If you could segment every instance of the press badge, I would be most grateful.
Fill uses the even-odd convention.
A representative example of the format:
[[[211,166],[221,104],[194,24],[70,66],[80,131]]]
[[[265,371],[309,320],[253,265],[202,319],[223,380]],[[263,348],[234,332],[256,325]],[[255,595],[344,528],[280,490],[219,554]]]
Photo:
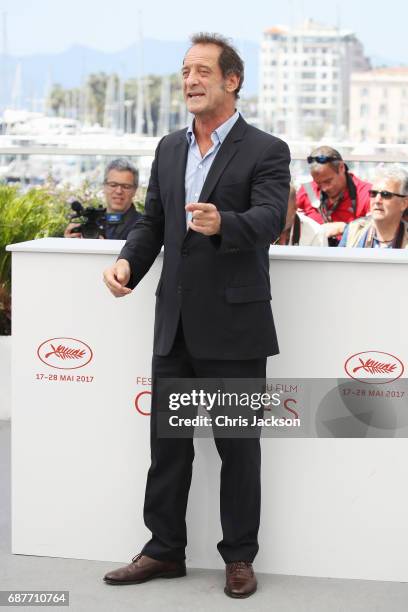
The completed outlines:
[[[106,222],[111,225],[115,225],[120,223],[121,222],[123,217],[123,213],[106,213]]]

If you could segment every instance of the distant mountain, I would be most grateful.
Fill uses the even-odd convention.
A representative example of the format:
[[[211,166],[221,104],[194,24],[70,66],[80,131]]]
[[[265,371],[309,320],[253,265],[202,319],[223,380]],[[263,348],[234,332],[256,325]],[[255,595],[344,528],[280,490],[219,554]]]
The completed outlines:
[[[53,54],[35,54],[21,58],[9,57],[7,61],[7,88],[3,87],[0,96],[0,105],[11,105],[13,97],[27,108],[31,109],[33,100],[42,98],[49,83],[58,83],[64,87],[74,87],[80,85],[87,75],[93,72],[116,72],[126,78],[137,77],[140,67],[139,44],[135,44],[119,52],[107,53],[84,46],[74,45],[61,53]],[[145,74],[167,74],[176,72],[180,69],[183,56],[186,50],[186,42],[146,39],[143,44],[143,70]],[[240,43],[239,48],[245,62],[245,83],[242,93],[243,97],[256,94],[258,85],[258,59],[259,45],[253,42],[245,41]],[[16,78],[16,67],[21,63],[21,76]]]

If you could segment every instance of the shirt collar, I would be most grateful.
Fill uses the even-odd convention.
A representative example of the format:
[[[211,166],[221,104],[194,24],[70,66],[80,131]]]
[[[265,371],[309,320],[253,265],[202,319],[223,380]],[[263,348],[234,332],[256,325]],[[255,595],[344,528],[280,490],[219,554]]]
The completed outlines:
[[[236,110],[234,114],[222,124],[215,129],[211,135],[212,141],[215,143],[219,141],[221,145],[239,117],[239,112]],[[195,136],[193,127],[194,125],[194,119],[192,119],[187,129],[186,136],[189,143],[191,145],[195,143]]]

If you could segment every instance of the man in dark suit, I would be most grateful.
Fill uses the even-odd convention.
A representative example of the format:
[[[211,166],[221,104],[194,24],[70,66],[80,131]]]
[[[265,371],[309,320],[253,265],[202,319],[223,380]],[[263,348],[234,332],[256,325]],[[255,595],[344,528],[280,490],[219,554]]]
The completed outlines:
[[[193,440],[164,438],[157,435],[157,382],[159,378],[266,378],[266,357],[279,352],[270,304],[268,247],[280,235],[285,223],[290,180],[288,147],[284,142],[247,124],[234,107],[243,79],[243,62],[228,41],[219,35],[201,34],[192,37],[192,44],[183,61],[182,73],[185,101],[195,120],[189,128],[170,134],[159,142],[153,163],[143,218],[131,233],[115,265],[104,272],[104,280],[111,292],[118,297],[129,294],[147,272],[164,244],[163,268],[157,291],[154,339],[151,432],[151,464],[147,480],[144,513],[145,524],[153,534],[151,539],[129,565],[106,574],[105,581],[112,584],[137,583],[161,576],[172,577],[185,575],[185,549],[187,541],[185,517],[194,453]],[[217,547],[226,564],[226,594],[232,597],[248,597],[258,586],[251,564],[257,553],[260,509],[260,442],[258,438],[217,438],[215,442],[222,461],[220,502],[223,537]]]
[[[106,205],[106,224],[105,237],[109,239],[126,240],[129,233],[134,227],[141,215],[136,209],[133,202],[138,186],[138,171],[132,163],[125,158],[118,158],[110,162],[105,170],[103,186]],[[82,238],[82,234],[78,230],[78,223],[69,223],[64,232],[64,237],[69,238]]]

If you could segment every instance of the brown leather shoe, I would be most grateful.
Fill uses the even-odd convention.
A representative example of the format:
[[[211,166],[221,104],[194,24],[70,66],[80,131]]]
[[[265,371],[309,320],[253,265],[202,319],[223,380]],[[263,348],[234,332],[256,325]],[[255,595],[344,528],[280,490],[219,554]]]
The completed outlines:
[[[148,581],[154,578],[172,578],[181,577],[186,575],[185,561],[162,561],[154,559],[140,553],[133,558],[131,563],[108,573],[104,577],[104,581],[109,584],[115,585],[136,584]]]
[[[224,591],[229,597],[236,598],[246,598],[253,594],[257,588],[257,581],[251,563],[246,561],[238,561],[226,564],[226,584]]]

